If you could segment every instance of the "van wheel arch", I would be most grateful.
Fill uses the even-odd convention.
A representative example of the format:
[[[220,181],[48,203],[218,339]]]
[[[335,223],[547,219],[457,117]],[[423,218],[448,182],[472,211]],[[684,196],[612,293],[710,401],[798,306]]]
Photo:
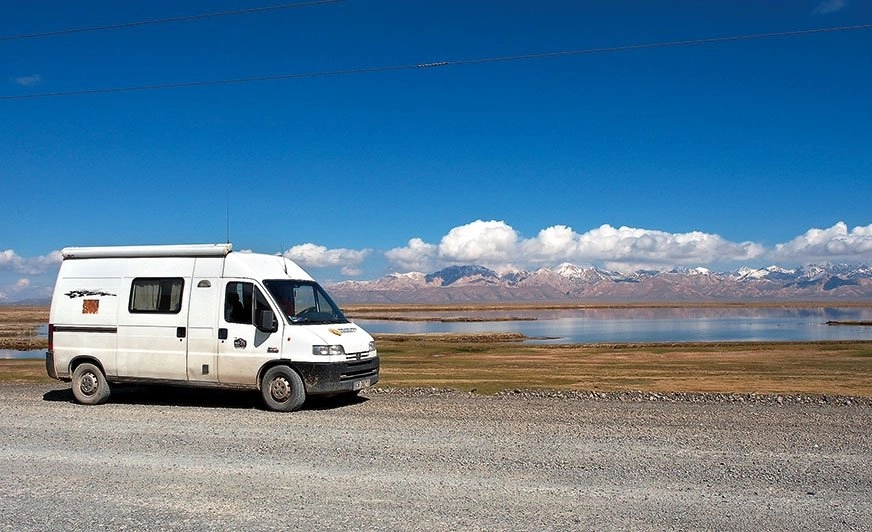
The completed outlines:
[[[96,358],[91,355],[79,355],[71,360],[69,367],[69,372],[71,376],[79,366],[84,363],[89,363],[95,366],[105,375],[105,370],[100,362]]]

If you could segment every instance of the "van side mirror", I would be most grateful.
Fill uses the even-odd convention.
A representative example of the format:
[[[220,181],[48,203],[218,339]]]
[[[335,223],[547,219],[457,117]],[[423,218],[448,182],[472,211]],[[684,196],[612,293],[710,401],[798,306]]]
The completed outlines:
[[[263,332],[272,333],[278,331],[278,323],[275,317],[274,312],[270,309],[258,309],[256,319],[256,328]]]

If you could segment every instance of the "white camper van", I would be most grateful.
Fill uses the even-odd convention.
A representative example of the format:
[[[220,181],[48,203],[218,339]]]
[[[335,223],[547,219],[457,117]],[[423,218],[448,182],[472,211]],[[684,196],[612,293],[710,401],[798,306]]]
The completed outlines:
[[[45,358],[48,376],[70,382],[77,402],[96,405],[109,399],[111,384],[129,382],[255,388],[260,390],[267,408],[282,411],[296,411],[310,394],[353,394],[379,381],[379,360],[372,336],[348,320],[324,290],[300,267],[282,256],[233,251],[229,244],[65,248],[53,296],[48,327],[49,347]]]

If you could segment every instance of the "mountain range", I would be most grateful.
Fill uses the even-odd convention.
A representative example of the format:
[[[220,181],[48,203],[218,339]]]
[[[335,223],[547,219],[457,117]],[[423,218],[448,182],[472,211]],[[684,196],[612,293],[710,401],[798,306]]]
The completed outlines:
[[[607,302],[773,301],[824,300],[852,301],[872,299],[872,267],[865,265],[825,264],[789,269],[776,266],[760,269],[742,268],[721,274],[704,268],[676,268],[668,271],[640,270],[627,274],[594,267],[584,267],[565,263],[555,268],[542,268],[532,271],[517,269],[494,270],[478,265],[451,266],[430,274],[415,272],[390,274],[376,280],[339,282],[325,286],[338,301],[347,304],[380,303],[432,303],[498,301],[560,301],[573,300]]]

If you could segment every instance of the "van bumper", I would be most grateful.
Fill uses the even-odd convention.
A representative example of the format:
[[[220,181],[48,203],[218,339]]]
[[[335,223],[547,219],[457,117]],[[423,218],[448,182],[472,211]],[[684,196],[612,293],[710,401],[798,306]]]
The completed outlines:
[[[54,359],[54,355],[53,351],[47,351],[45,359],[46,371],[47,375],[51,378],[58,379],[58,375],[55,366]]]
[[[299,372],[305,384],[307,394],[315,395],[340,393],[356,391],[376,384],[379,379],[379,360],[377,356],[371,359],[338,363],[294,363],[295,367]]]

